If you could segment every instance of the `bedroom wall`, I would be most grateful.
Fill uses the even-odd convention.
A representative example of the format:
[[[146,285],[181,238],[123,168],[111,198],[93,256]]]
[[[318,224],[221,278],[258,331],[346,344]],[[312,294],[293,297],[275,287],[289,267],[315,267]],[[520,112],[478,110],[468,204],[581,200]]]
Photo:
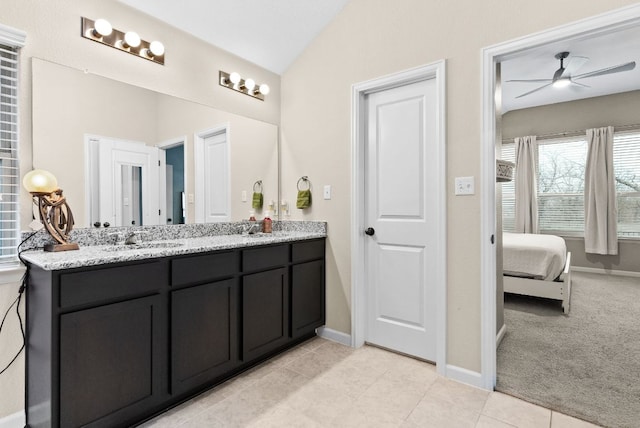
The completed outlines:
[[[481,48],[493,45],[635,3],[623,0],[514,1],[510,0],[460,1],[414,0],[351,0],[282,76],[281,179],[284,199],[295,200],[297,179],[304,174],[310,177],[318,196],[309,210],[293,210],[292,219],[328,220],[327,263],[327,327],[347,334],[351,333],[351,173],[351,88],[353,84],[439,60],[446,59],[447,150],[447,364],[474,372],[480,372],[481,314],[481,188],[478,184],[481,176]],[[454,197],[454,180],[456,176],[476,176],[476,195],[462,197]],[[332,184],[332,200],[322,200],[321,191],[323,184]]]
[[[540,135],[579,130],[610,125],[617,126],[640,124],[640,90],[623,93],[569,102],[512,111],[504,113],[502,123],[502,131],[504,140],[526,135]],[[572,252],[572,264],[579,267],[636,272],[640,272],[640,240],[626,239],[619,240],[619,254],[615,256],[610,256],[591,254],[586,254],[584,250],[584,238],[565,238],[568,250]]]

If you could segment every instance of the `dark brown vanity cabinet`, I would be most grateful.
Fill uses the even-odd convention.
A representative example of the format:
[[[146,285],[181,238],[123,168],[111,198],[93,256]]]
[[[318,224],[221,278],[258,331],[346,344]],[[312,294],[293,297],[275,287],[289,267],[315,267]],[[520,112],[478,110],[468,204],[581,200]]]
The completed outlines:
[[[240,365],[238,338],[239,318],[238,251],[219,253],[178,258],[171,261],[172,278],[170,295],[171,309],[171,394],[181,394],[210,383],[232,371]]]
[[[314,332],[316,328],[325,324],[325,240],[315,240],[311,241],[292,244],[291,289],[291,338],[298,338]]]
[[[324,324],[324,239],[306,241],[79,268],[49,271],[31,265],[27,293],[27,427],[122,427],[135,425],[244,370],[264,359],[314,335],[316,328]]]
[[[286,344],[289,339],[289,291],[288,268],[290,249],[290,244],[244,250],[242,254],[242,297],[243,307],[242,330],[243,335],[242,354],[243,361],[251,361],[276,349]]]
[[[84,268],[60,271],[47,271],[31,267],[27,295],[27,422],[29,427],[104,427],[123,426],[137,420],[141,414],[160,405],[167,398],[166,363],[166,302],[160,294],[167,281],[167,263],[163,261],[151,261],[144,264],[131,264],[109,267]]]
[[[165,341],[159,328],[162,324],[160,296],[155,295],[60,315],[60,427],[77,427],[93,423],[97,426],[109,426],[123,420],[129,420],[160,401],[163,392],[160,374],[164,372],[163,345]]]

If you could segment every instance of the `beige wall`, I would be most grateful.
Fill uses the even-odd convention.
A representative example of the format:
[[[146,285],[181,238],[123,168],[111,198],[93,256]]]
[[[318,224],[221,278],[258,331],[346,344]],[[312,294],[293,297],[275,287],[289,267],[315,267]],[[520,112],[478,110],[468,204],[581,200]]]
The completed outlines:
[[[640,90],[624,93],[544,106],[512,111],[504,115],[502,125],[503,138],[507,141],[519,136],[530,135],[542,135],[563,132],[578,131],[593,127],[635,125],[640,124]],[[627,271],[640,272],[640,240],[626,239],[619,240],[619,255],[613,256],[590,254],[586,254],[584,250],[584,238],[565,238],[568,250],[572,252],[572,265],[580,267]]]
[[[442,59],[447,59],[447,120],[448,304],[447,363],[474,371],[480,371],[480,215],[481,193],[479,188],[475,196],[459,198],[453,196],[453,178],[457,176],[475,176],[480,183],[481,157],[480,136],[481,106],[480,50],[484,47],[634,3],[626,0],[598,1],[569,0],[560,2],[550,0],[534,1],[490,0],[483,1],[369,0],[352,0],[282,76],[281,154],[282,158],[281,179],[284,198],[294,200],[296,179],[307,174],[315,187],[314,207],[304,213],[294,209],[293,218],[328,220],[327,303],[327,327],[350,334],[351,280],[350,241],[351,179],[350,100],[351,84]],[[333,200],[326,201],[320,198],[323,184],[333,185]]]
[[[21,175],[32,169],[32,78],[31,58],[39,58],[127,83],[193,101],[229,112],[277,125],[280,123],[280,76],[266,70],[164,24],[114,0],[0,0],[0,23],[27,32],[26,46],[21,50],[19,107],[20,111],[20,147]],[[147,41],[161,40],[166,48],[166,61],[164,67],[80,37],[80,16],[95,19],[101,17],[109,19],[114,27],[121,30],[134,29]],[[24,393],[24,364],[22,356],[0,379],[0,418],[22,410]],[[219,86],[217,81],[219,70],[235,71],[270,85],[271,91],[263,102]],[[6,354],[15,348],[19,348],[21,339],[13,322],[15,315],[11,315],[12,321],[0,339],[0,361],[6,361]],[[14,283],[0,284],[0,308],[6,308],[15,296],[18,286]],[[31,218],[31,200],[23,190],[21,201],[21,223],[25,228]],[[49,140],[50,145],[55,148],[59,141]],[[66,186],[63,174],[59,179],[62,186]],[[69,112],[69,120],[73,120],[73,112]],[[69,199],[75,210],[76,205]]]

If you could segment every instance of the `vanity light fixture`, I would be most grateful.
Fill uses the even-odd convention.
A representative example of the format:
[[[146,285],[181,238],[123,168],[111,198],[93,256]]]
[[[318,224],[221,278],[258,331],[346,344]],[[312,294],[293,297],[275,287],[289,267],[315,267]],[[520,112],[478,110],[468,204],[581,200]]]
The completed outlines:
[[[223,71],[219,71],[219,83],[220,85],[252,97],[264,101],[266,95],[269,93],[270,89],[268,85],[264,83],[258,86],[252,78],[242,79],[238,72],[227,73]]]
[[[47,171],[35,169],[31,171],[24,176],[23,181],[23,185],[28,192],[32,195],[34,204],[38,207],[40,219],[46,230],[58,244],[46,244],[43,250],[51,252],[74,250],[80,249],[78,244],[69,242],[69,234],[73,228],[74,222],[73,215],[70,208],[66,202],[66,198],[62,194],[62,189],[58,188],[57,180],[54,175]]]
[[[161,42],[157,41],[148,42],[140,38],[137,33],[132,31],[124,32],[114,29],[108,21],[101,18],[94,21],[84,17],[81,18],[81,36],[94,41],[154,62],[160,64],[164,65],[165,51],[165,47]]]

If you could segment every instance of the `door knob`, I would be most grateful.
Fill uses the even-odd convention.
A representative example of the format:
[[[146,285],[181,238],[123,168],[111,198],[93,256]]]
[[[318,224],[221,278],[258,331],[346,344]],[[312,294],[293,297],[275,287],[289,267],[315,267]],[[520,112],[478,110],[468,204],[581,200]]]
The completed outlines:
[[[375,230],[372,228],[370,227],[368,228],[364,231],[366,235],[371,236],[373,236],[375,234]]]

